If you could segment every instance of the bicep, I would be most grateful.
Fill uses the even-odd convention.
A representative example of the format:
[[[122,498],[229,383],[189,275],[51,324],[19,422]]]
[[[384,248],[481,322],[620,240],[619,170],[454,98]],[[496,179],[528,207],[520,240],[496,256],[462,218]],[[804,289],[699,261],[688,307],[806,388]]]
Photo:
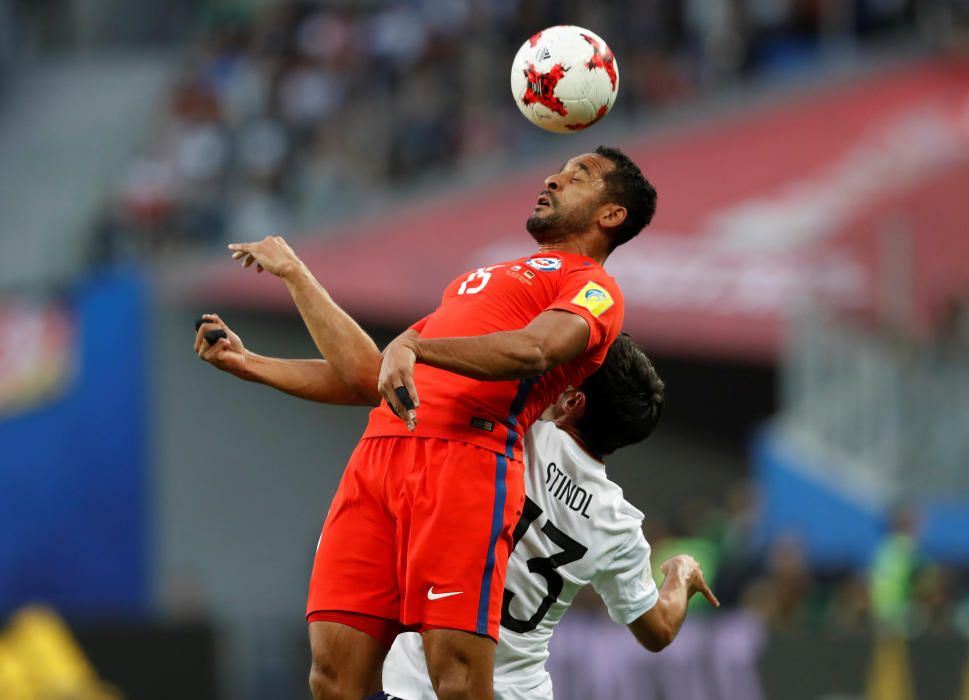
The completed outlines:
[[[590,332],[589,324],[583,316],[568,311],[553,309],[541,313],[522,330],[541,347],[547,363],[552,368],[569,361],[582,354],[588,347]]]

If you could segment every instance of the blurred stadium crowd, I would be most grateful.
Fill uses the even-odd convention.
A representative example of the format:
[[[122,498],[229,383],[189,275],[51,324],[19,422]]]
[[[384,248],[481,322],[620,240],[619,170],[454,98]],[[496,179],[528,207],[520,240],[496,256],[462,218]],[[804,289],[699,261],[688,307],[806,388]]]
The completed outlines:
[[[622,96],[609,122],[629,122],[745,81],[815,67],[831,53],[843,55],[899,35],[926,35],[941,41],[959,40],[957,18],[969,18],[969,4],[962,0],[927,2],[888,0],[841,3],[796,0],[632,1],[602,3],[537,1],[434,0],[365,3],[280,0],[257,10],[250,3],[226,1],[210,5],[146,147],[134,162],[100,222],[96,257],[113,258],[130,253],[225,242],[229,231],[236,241],[307,228],[370,205],[390,188],[410,190],[424,182],[440,182],[447,173],[536,153],[550,138],[536,129],[523,129],[508,95],[508,60],[525,38],[541,27],[567,22],[597,28],[621,59]]]
[[[810,567],[802,543],[793,535],[766,544],[758,534],[759,512],[755,488],[748,483],[739,483],[723,497],[696,500],[665,519],[659,514],[647,514],[647,531],[654,550],[654,566],[675,552],[688,551],[701,561],[724,608],[746,610],[774,631],[787,632],[823,629],[839,634],[851,634],[871,630],[912,635],[927,633],[957,633],[969,637],[969,570],[938,564],[919,550],[918,541],[920,522],[917,511],[901,505],[893,515],[893,522],[866,567]],[[691,611],[704,616],[703,606],[696,601]]]

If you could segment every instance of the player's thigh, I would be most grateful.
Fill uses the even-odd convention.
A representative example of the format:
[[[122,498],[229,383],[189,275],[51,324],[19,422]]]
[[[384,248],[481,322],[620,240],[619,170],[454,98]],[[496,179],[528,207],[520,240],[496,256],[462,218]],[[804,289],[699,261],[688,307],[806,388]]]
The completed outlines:
[[[348,625],[329,621],[318,621],[309,623],[309,634],[312,657],[310,684],[315,695],[323,697],[367,697],[381,690],[381,667],[388,650],[387,646],[372,635]]]
[[[461,443],[439,441],[428,448],[426,473],[419,492],[415,492],[407,541],[400,545],[408,553],[402,588],[402,621],[421,630],[424,626],[469,631],[497,638],[504,578],[512,542],[512,531],[520,516],[524,500],[523,467],[521,463],[489,451]]]
[[[382,494],[387,461],[393,457],[386,453],[388,446],[379,440],[363,440],[354,451],[330,507],[315,555],[307,604],[307,617],[318,611],[343,611],[396,620],[400,619],[400,595],[396,569],[397,553],[396,524],[388,512]]]
[[[421,632],[428,670],[433,687],[439,696],[448,696],[450,692],[470,689],[477,700],[491,700],[493,696],[493,674],[496,644],[490,637],[459,630],[434,628]]]

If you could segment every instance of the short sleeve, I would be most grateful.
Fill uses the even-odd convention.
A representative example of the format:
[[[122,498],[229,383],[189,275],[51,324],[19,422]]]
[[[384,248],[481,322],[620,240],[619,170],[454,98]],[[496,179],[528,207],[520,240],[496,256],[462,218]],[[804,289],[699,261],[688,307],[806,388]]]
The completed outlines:
[[[639,528],[625,541],[607,567],[596,574],[592,581],[593,586],[605,603],[612,620],[620,624],[627,625],[654,607],[658,600],[658,590],[652,576],[650,560],[650,546]]]
[[[618,287],[613,280],[600,269],[594,271],[586,268],[578,268],[568,273],[557,297],[545,310],[562,310],[577,314],[586,320],[591,330],[587,350],[607,348],[619,334],[623,318],[623,300]]]
[[[431,314],[429,314],[413,324],[408,328],[411,330],[415,330],[418,334],[422,333],[425,326]]]

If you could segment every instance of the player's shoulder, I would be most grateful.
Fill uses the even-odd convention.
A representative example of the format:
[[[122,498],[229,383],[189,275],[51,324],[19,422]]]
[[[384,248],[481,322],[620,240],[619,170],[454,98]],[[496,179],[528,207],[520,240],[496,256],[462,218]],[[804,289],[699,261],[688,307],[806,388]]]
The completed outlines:
[[[588,454],[572,435],[558,427],[553,421],[537,420],[530,428],[525,437],[529,449],[541,463],[555,462],[558,468],[566,472],[570,478],[580,484],[585,483],[597,493],[603,517],[616,523],[625,523],[633,527],[640,527],[645,515],[625,498],[622,487],[609,477],[605,465]]]
[[[525,440],[533,446],[538,447],[554,442],[560,439],[558,435],[560,431],[553,421],[545,420],[540,418],[532,423],[525,434]]]

